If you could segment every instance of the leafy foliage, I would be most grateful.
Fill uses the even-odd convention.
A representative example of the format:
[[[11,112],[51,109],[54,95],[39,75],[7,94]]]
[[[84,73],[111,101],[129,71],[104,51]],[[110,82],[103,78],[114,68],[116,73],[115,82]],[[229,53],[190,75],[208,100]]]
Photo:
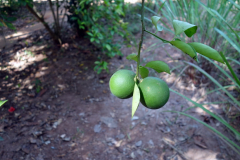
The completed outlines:
[[[123,10],[124,8],[122,0],[117,0],[113,2],[109,0],[100,1],[98,0],[74,0],[70,2],[69,7],[68,21],[72,26],[77,27],[77,31],[79,35],[86,35],[90,40],[93,43],[100,48],[104,55],[110,58],[114,57],[116,55],[123,55],[120,51],[121,46],[122,42],[115,40],[116,36],[119,36],[125,39],[126,44],[129,40],[129,33],[127,30],[128,23],[124,22],[121,18],[125,15]],[[107,70],[107,62],[104,61],[104,57],[99,57],[100,60],[95,63],[97,65],[94,69],[99,73],[103,70]]]
[[[4,100],[6,101],[0,101],[0,107],[5,103],[9,100]]]
[[[14,3],[11,1],[8,2],[10,3],[2,3],[2,2],[1,0],[0,7],[0,27],[6,27],[10,29],[14,30],[16,29],[12,23],[13,22],[17,19],[16,18],[14,15],[14,12],[16,12],[19,5],[17,4],[19,3]]]

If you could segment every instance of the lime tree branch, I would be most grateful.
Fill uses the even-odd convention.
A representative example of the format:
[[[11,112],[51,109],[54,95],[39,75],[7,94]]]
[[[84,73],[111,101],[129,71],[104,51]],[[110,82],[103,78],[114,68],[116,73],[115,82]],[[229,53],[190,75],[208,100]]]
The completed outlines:
[[[141,15],[142,31],[141,38],[139,44],[138,53],[137,68],[137,72],[136,73],[138,79],[139,77],[139,72],[140,58],[140,54],[142,46],[144,33],[145,29],[144,20],[144,0],[142,0],[142,4]]]
[[[166,43],[170,43],[171,42],[166,40],[162,38],[161,38],[155,34],[149,31],[145,30],[144,31],[152,35],[158,39],[159,39],[164,42]]]

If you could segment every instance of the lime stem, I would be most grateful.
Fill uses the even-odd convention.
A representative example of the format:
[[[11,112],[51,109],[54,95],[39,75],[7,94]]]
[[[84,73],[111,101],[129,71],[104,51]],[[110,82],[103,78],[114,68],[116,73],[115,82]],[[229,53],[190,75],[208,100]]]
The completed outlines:
[[[170,41],[168,41],[162,38],[151,32],[147,30],[143,30],[146,32],[154,36],[158,39],[159,39],[165,43],[170,43]]]
[[[144,33],[145,29],[144,20],[144,0],[142,0],[142,4],[141,15],[142,31],[141,38],[139,44],[138,53],[137,66],[137,70],[136,74],[139,79],[139,73],[140,59],[140,54],[142,46]]]

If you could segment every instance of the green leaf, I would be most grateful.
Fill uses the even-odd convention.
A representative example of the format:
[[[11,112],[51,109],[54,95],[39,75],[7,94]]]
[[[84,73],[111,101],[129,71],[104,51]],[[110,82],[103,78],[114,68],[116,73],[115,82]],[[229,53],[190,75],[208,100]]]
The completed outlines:
[[[7,27],[13,30],[15,30],[16,29],[12,23],[6,22],[4,23],[8,26]]]
[[[175,35],[178,35],[182,33],[182,32],[186,32],[184,33],[189,37],[190,37],[195,34],[197,30],[197,26],[189,23],[187,22],[177,20],[173,20],[173,25],[175,33]]]
[[[184,42],[178,40],[176,41],[171,41],[170,43],[174,46],[181,50],[185,53],[189,55],[191,57],[196,61],[198,62],[197,54],[194,48],[192,47],[188,44]]]
[[[217,130],[209,125],[198,119],[188,114],[182,112],[174,111],[162,111],[165,112],[171,112],[184,115],[190,118],[191,118],[196,121],[202,124],[210,129],[219,136],[225,140],[238,149],[240,149],[240,148],[237,144],[232,141],[227,137]],[[240,152],[234,148],[235,151],[239,154],[240,154]]]
[[[149,72],[148,69],[142,66],[139,66],[139,71],[142,78],[144,78],[148,77]]]
[[[240,45],[233,42],[234,41],[225,34],[225,33],[220,30],[216,28],[214,28],[217,32],[227,40],[240,54]]]
[[[4,100],[6,101],[0,101],[0,107],[5,103],[9,100]]]
[[[134,53],[131,54],[126,57],[128,60],[133,60],[137,62],[138,58],[138,56]]]
[[[238,85],[239,88],[240,85],[240,80],[239,79],[230,65],[226,59],[226,58],[222,52],[220,52],[221,57],[222,57],[226,64],[231,73],[235,80]]]
[[[214,49],[204,44],[197,42],[193,42],[191,43],[187,43],[192,46],[196,51],[197,52],[207,57],[222,63],[224,63],[223,59],[222,58],[218,52]]]
[[[111,46],[108,44],[106,44],[106,48],[110,51],[111,51]]]
[[[139,105],[140,99],[140,92],[138,87],[136,83],[135,83],[133,95],[132,104],[132,117],[133,117]]]
[[[92,42],[96,39],[93,38],[91,38],[90,41]]]
[[[7,19],[5,19],[9,22],[12,22],[17,20],[17,18],[15,17],[7,17]]]
[[[144,66],[147,67],[154,69],[157,73],[158,71],[158,73],[165,72],[170,74],[170,69],[168,65],[166,63],[162,61],[151,61],[149,62]]]
[[[156,27],[157,31],[162,31],[163,29],[163,27],[162,26],[157,24],[158,22],[158,21],[162,18],[157,16],[153,16],[151,17],[152,23],[152,24]]]
[[[179,95],[188,101],[192,103],[196,106],[200,108],[207,113],[223,124],[231,130],[236,136],[237,137],[239,137],[240,135],[240,133],[230,125],[223,119],[212,112],[204,107],[204,106],[194,101],[182,94],[170,88],[169,90],[172,92],[173,92]]]
[[[4,24],[0,22],[0,27],[3,27],[4,25]]]

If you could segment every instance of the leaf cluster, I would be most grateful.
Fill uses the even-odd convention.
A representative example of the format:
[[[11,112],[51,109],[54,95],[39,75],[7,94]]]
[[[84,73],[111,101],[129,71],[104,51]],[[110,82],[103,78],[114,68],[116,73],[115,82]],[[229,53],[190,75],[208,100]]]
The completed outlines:
[[[69,8],[72,23],[77,24],[78,29],[80,29],[80,32],[85,32],[90,41],[100,48],[104,55],[110,58],[114,57],[116,55],[122,55],[120,49],[122,42],[113,39],[117,36],[121,37],[125,40],[124,43],[129,43],[129,33],[127,29],[128,23],[124,22],[122,18],[125,16],[124,11],[124,6],[122,0],[118,0],[113,2],[109,0],[100,1],[98,0],[74,0],[74,2],[70,9]],[[103,61],[103,57],[97,57],[100,59],[96,63],[95,71],[99,73],[103,70],[107,70],[107,62]]]

